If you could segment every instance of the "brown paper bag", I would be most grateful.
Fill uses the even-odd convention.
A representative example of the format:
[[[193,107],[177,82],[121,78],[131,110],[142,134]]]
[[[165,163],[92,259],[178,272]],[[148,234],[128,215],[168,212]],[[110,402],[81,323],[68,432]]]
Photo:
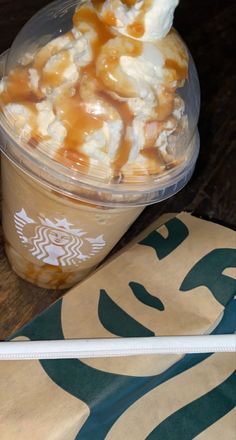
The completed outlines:
[[[98,359],[53,360],[20,362],[1,362],[0,367],[1,378],[0,395],[0,433],[3,440],[21,439],[78,440],[153,440],[157,439],[184,440],[195,438],[203,440],[212,440],[221,435],[228,440],[235,438],[234,388],[235,384],[235,353],[199,354],[193,355],[155,355]],[[235,329],[235,302],[233,298],[236,292],[235,269],[236,261],[235,238],[234,232],[215,224],[206,222],[184,213],[169,220],[155,231],[155,225],[135,243],[70,292],[66,296],[15,335],[13,339],[37,340],[87,338],[147,337],[157,335],[191,335],[209,333],[233,333]]]

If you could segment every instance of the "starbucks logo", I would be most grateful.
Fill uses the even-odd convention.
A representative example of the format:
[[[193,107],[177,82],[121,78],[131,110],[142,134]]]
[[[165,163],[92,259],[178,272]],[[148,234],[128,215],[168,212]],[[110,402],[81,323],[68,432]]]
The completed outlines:
[[[17,233],[23,245],[28,248],[29,252],[37,259],[54,266],[77,266],[83,262],[87,261],[98,253],[105,247],[106,243],[102,235],[94,238],[89,237],[87,233],[81,229],[77,229],[74,225],[68,222],[67,219],[55,219],[51,220],[45,217],[39,217],[35,220],[29,217],[24,209],[15,214],[14,219]]]

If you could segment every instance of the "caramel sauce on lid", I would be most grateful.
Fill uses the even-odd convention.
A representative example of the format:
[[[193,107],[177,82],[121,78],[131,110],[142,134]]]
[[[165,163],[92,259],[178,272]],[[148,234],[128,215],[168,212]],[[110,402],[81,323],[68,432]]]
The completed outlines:
[[[117,110],[124,124],[123,136],[115,159],[113,165],[113,169],[115,174],[119,173],[124,164],[128,161],[129,155],[132,145],[132,141],[127,138],[127,127],[131,125],[134,117],[133,113],[130,110],[128,104],[112,98],[106,91],[106,85],[111,84],[111,90],[113,90],[113,84],[119,81],[121,85],[119,92],[122,88],[124,94],[127,87],[130,89],[130,85],[127,81],[127,84],[122,83],[122,78],[119,78],[119,72],[117,73],[119,66],[119,59],[121,55],[127,54],[131,56],[138,56],[142,50],[142,43],[122,37],[120,45],[110,47],[104,46],[106,42],[116,37],[99,19],[94,11],[87,7],[83,7],[78,9],[74,18],[74,25],[79,26],[83,21],[91,25],[97,34],[97,38],[93,43],[93,49],[94,59],[90,66],[84,68],[82,73],[97,77],[97,96],[102,98]],[[101,52],[103,57],[100,69],[97,72],[97,58]],[[101,124],[101,119],[98,120]],[[94,129],[100,128],[99,126]],[[113,21],[113,16],[111,17]]]
[[[148,170],[149,174],[155,173],[159,173],[165,166],[165,163],[162,157],[160,152],[159,152],[158,148],[154,147],[148,147],[141,150],[141,154],[146,158],[148,159]]]
[[[1,95],[1,99],[4,105],[11,103],[35,103],[40,102],[42,98],[42,94],[39,92],[32,91],[29,84],[29,80],[30,80],[28,71],[24,68],[18,67],[11,71],[8,76],[7,81],[7,88]]]
[[[145,130],[145,148],[149,148],[153,146],[158,136],[162,129],[162,124],[157,122],[158,121],[154,120],[146,123]]]
[[[138,15],[133,23],[127,26],[127,31],[129,35],[135,38],[140,38],[144,35],[145,31],[145,15],[152,5],[153,4],[153,0],[144,0],[143,4]],[[133,0],[125,0],[125,2],[129,7],[133,6],[136,2],[133,2]]]
[[[119,174],[123,166],[128,162],[129,156],[132,146],[132,141],[124,137],[122,140],[121,144],[117,153],[115,160],[113,164],[113,168],[114,174],[115,176]]]
[[[92,3],[95,9],[99,12],[101,11],[99,10],[101,10],[105,0],[92,0]]]
[[[139,38],[143,36],[145,32],[145,27],[143,21],[135,21],[134,23],[127,26],[127,30],[129,35],[136,38]]]
[[[78,84],[75,96],[67,98],[63,97],[56,103],[59,110],[60,118],[67,130],[67,135],[64,143],[64,147],[58,152],[57,157],[60,161],[68,165],[70,161],[75,168],[88,172],[89,166],[89,158],[80,149],[84,142],[86,136],[102,128],[104,121],[104,115],[100,114],[96,115],[91,111],[90,106],[81,98],[79,85]],[[81,27],[81,23],[89,24],[96,33],[96,38],[92,41],[93,60],[89,65],[81,69],[81,76],[96,78],[96,68],[95,63],[101,47],[113,36],[110,30],[100,21],[95,12],[87,6],[83,6],[76,11],[73,20],[73,24],[83,32],[83,27]],[[96,80],[97,88],[97,94],[101,87],[101,82]]]
[[[137,57],[142,53],[143,43],[128,37],[122,36],[117,37],[106,24],[110,26],[115,26],[116,22],[115,16],[112,11],[108,11],[104,21],[100,20],[96,13],[91,7],[83,5],[76,11],[73,20],[74,25],[83,33],[88,31],[88,25],[93,30],[95,35],[92,41],[93,60],[89,65],[80,69],[80,79],[75,86],[75,92],[72,97],[68,92],[61,95],[54,101],[54,110],[57,115],[67,130],[67,134],[62,146],[57,151],[54,159],[67,166],[88,173],[90,159],[81,149],[87,136],[101,129],[107,118],[105,114],[95,113],[89,103],[82,99],[80,88],[81,81],[94,81],[93,99],[101,99],[110,106],[115,109],[123,123],[123,133],[117,153],[112,165],[114,176],[119,175],[123,166],[127,164],[132,146],[132,140],[129,136],[129,129],[133,122],[134,116],[127,103],[114,98],[111,93],[115,92],[121,97],[128,97],[137,96],[137,92],[130,81],[120,69],[120,59],[122,55]],[[32,128],[31,138],[28,142],[30,146],[37,146],[42,138],[50,143],[50,138],[44,137],[38,133],[36,104],[45,98],[39,89],[32,91],[28,68],[36,69],[40,77],[39,87],[55,88],[63,83],[63,75],[70,62],[70,53],[66,50],[60,50],[54,45],[49,43],[37,53],[34,60],[30,66],[18,67],[10,72],[7,81],[7,90],[0,94],[4,104],[13,103],[20,103],[26,106],[30,111],[30,124]],[[140,153],[149,160],[151,170],[157,170],[162,166],[163,162],[157,148],[153,146],[165,120],[170,117],[174,107],[175,89],[169,90],[166,87],[158,97],[158,104],[155,110],[155,121],[149,121],[153,126],[146,137],[145,147]],[[130,36],[141,37],[144,33],[144,17],[153,0],[145,0],[137,19],[129,28]],[[167,58],[165,68],[174,70],[178,79],[187,78],[187,67],[181,66],[173,60]],[[60,52],[60,56],[53,66],[52,71],[45,71],[45,65],[50,57]],[[123,0],[129,8],[135,4],[135,0]],[[98,0],[94,0],[97,9],[101,8],[102,2]],[[67,35],[71,40],[75,37],[70,31]]]
[[[102,81],[105,86],[112,91],[117,93],[120,97],[133,97],[137,96],[137,92],[132,82],[127,75],[125,75],[120,67],[120,57],[123,56],[138,57],[142,53],[143,43],[139,41],[134,40],[127,37],[117,37],[113,40],[113,44],[109,44],[101,49],[99,58],[99,62],[97,65],[97,74]],[[116,106],[118,101],[114,101],[114,105]]]
[[[86,103],[80,99],[79,90],[75,96],[66,100],[61,106],[60,117],[64,123],[67,129],[67,136],[65,141],[65,145],[70,148],[75,148],[79,145],[84,141],[84,136],[93,132],[97,130],[102,127],[103,123],[102,119],[100,119],[87,111],[86,107]]]
[[[148,147],[141,150],[141,154],[149,159],[154,159],[154,160],[158,159],[158,161],[162,164],[164,164],[164,162],[161,156],[160,155],[159,150],[155,147]]]
[[[121,0],[123,4],[128,5],[126,6],[131,7],[135,5],[137,1],[138,0]]]
[[[86,136],[101,128],[103,124],[103,118],[95,116],[87,111],[85,102],[80,98],[79,87],[76,94],[72,97],[66,99],[62,98],[63,102],[60,102],[59,108],[60,118],[67,130],[67,135],[64,141],[64,146],[57,152],[56,159],[68,166],[72,166],[73,168],[84,172],[88,172],[89,166],[89,158],[80,149],[84,142]]]
[[[115,106],[124,124],[123,134],[117,154],[113,163],[113,170],[115,175],[119,174],[121,169],[128,161],[129,156],[132,146],[132,140],[128,139],[127,132],[127,128],[131,126],[134,118],[134,116],[126,102],[117,101],[105,92],[104,91],[99,93],[99,96],[106,99],[111,105]]]
[[[175,90],[173,88],[172,90],[164,89],[160,95],[158,97],[158,104],[155,109],[156,113],[156,120],[160,122],[167,120],[167,119],[172,113],[174,109]]]
[[[104,23],[110,26],[116,26],[117,22],[114,12],[110,10],[109,10],[103,15],[103,19]]]
[[[83,34],[83,28],[81,25],[83,22],[91,26],[91,28],[95,31],[97,35],[92,44],[93,52],[94,59],[96,59],[99,53],[101,48],[109,39],[114,38],[114,36],[110,29],[101,21],[93,10],[87,6],[81,6],[76,12],[73,18],[73,23],[75,27],[77,27]]]
[[[175,71],[176,79],[177,81],[187,79],[188,77],[188,66],[182,65],[182,66],[176,61],[172,59],[167,59],[165,63],[165,68],[170,70],[174,70]]]

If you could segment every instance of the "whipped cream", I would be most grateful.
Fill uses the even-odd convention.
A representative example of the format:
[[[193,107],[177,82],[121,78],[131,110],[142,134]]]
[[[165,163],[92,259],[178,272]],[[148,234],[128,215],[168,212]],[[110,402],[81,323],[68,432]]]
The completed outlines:
[[[185,132],[188,128],[187,118],[184,114],[184,101],[177,95],[177,89],[183,85],[188,75],[188,54],[184,44],[176,32],[171,28],[177,0],[138,1],[130,7],[118,0],[106,0],[100,10],[95,10],[91,3],[80,6],[76,11],[73,21],[74,25],[71,31],[53,40],[34,53],[25,55],[24,60],[0,82],[0,99],[5,116],[13,122],[14,127],[20,138],[42,150],[52,157],[68,166],[72,165],[86,173],[105,173],[105,178],[120,174],[127,180],[139,175],[157,174],[165,170],[167,165],[175,160],[174,142],[179,132]],[[144,31],[140,37],[130,35],[127,30],[139,20],[143,17]],[[17,85],[19,81],[23,84],[21,90]]]
[[[144,41],[154,41],[162,39],[166,36],[172,27],[175,8],[178,6],[179,0],[138,0],[132,5],[128,0],[127,3],[120,0],[106,0],[103,4],[101,11],[99,12],[101,17],[106,23],[110,25],[121,34]]]

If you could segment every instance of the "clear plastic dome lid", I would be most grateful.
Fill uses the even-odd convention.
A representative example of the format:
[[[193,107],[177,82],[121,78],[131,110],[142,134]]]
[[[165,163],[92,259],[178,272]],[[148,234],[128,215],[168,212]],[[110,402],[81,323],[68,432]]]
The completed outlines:
[[[55,2],[43,9],[28,22],[16,38],[9,52],[0,86],[1,128],[11,141],[11,145],[2,150],[35,177],[75,195],[81,193],[81,188],[89,188],[93,193],[105,190],[112,193],[116,192],[120,199],[129,193],[146,193],[142,203],[159,201],[160,196],[153,196],[157,187],[159,192],[171,182],[175,183],[194,166],[198,152],[197,125],[199,115],[200,97],[198,78],[192,57],[178,34],[172,27],[164,38],[151,40],[119,32],[116,15],[105,5],[115,3],[107,0],[104,4],[63,0]],[[151,198],[146,196],[152,192]],[[133,7],[124,5],[129,9]]]

